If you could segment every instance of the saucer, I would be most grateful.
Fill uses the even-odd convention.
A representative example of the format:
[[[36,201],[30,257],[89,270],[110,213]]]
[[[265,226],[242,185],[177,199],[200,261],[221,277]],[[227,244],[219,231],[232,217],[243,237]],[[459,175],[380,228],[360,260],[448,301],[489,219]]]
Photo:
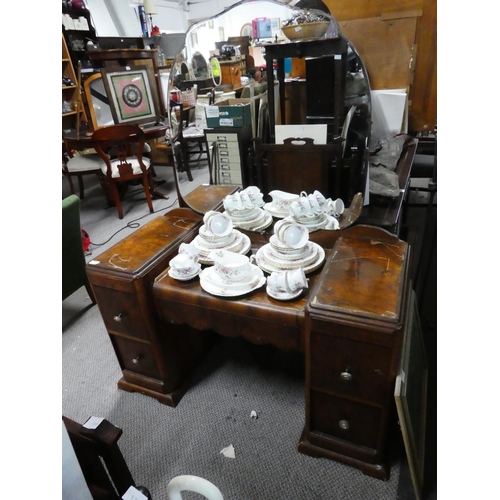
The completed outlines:
[[[241,281],[237,282],[227,282],[216,273],[214,267],[210,267],[203,270],[200,274],[200,285],[205,291],[213,295],[224,297],[234,297],[244,295],[261,287],[267,282],[261,269],[257,266],[251,264],[251,273]]]
[[[320,267],[323,263],[325,259],[325,251],[321,246],[313,242],[308,242],[314,247],[317,252],[315,260],[306,266],[303,266],[300,260],[292,263],[292,261],[287,261],[279,262],[278,265],[274,265],[267,260],[266,255],[269,243],[265,245],[258,250],[256,254],[257,265],[264,271],[270,274],[274,271],[283,271],[303,267],[305,274],[311,273]]]
[[[271,214],[262,209],[258,209],[259,211],[258,216],[253,219],[249,221],[232,221],[237,228],[249,231],[260,231],[265,229],[273,223],[273,219]]]
[[[274,203],[265,203],[263,207],[263,209],[267,211],[272,216],[278,218],[283,218],[288,216],[290,212],[283,212],[277,211],[273,204]]]
[[[234,241],[230,244],[217,249],[221,249],[245,255],[251,249],[251,242],[248,236],[235,229],[232,230],[235,235]],[[212,247],[204,246],[198,235],[192,242],[198,251],[198,261],[202,264],[214,265],[212,260],[208,258],[208,254],[215,249]]]
[[[290,293],[283,292],[279,293],[275,293],[271,291],[271,290],[267,285],[266,290],[267,294],[271,297],[277,300],[283,300],[283,301],[295,299],[301,295],[304,289],[300,289],[298,292]]]
[[[195,270],[194,272],[190,274],[186,274],[180,273],[172,268],[171,267],[168,271],[168,275],[174,279],[181,281],[187,281],[199,275],[201,270],[201,266],[199,262],[195,266]]]

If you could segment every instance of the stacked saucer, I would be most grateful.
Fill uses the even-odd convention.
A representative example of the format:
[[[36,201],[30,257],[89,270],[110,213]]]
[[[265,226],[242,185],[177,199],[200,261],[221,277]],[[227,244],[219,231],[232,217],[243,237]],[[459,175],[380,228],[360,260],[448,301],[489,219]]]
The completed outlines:
[[[256,257],[258,266],[263,270],[269,273],[279,271],[292,270],[302,268],[306,274],[315,270],[321,266],[325,258],[325,253],[322,247],[313,242],[309,241],[309,233],[307,228],[288,219],[284,219],[281,221],[277,222],[274,228],[274,233],[271,237],[269,243],[260,248],[257,252]]]
[[[213,261],[208,256],[211,251],[218,249],[225,250],[241,254],[246,254],[249,250],[251,246],[250,238],[236,229],[234,229],[226,236],[221,237],[211,234],[204,224],[199,230],[199,234],[195,238],[192,243],[198,249],[198,259],[201,264],[213,264]]]

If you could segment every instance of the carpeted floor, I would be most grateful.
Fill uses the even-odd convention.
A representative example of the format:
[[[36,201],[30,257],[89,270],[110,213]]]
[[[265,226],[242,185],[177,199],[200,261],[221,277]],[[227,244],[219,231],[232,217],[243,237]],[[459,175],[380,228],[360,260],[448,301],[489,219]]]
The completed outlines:
[[[411,499],[413,494],[400,435],[394,431],[391,478],[385,482],[365,476],[358,470],[330,460],[312,458],[298,453],[296,448],[304,423],[304,401],[303,358],[297,353],[279,351],[270,347],[254,346],[241,339],[221,339],[208,355],[196,373],[189,389],[175,410],[141,394],[122,392],[116,386],[121,372],[97,306],[91,307],[84,287],[63,302],[62,363],[62,414],[81,423],[91,416],[103,417],[124,430],[119,445],[137,484],[147,486],[155,500],[164,499],[167,483],[178,474],[193,474],[206,478],[218,486],[227,500],[335,499],[370,500]],[[155,214],[149,214],[142,189],[131,190],[124,202],[125,217],[120,222],[114,208],[105,209],[100,187],[93,179],[86,180],[85,198],[81,207],[81,225],[90,235],[92,242],[90,260],[153,218],[176,206],[170,169],[158,168],[157,174],[168,182],[157,189],[170,195],[170,199],[154,200]],[[188,190],[209,180],[206,167],[192,169],[195,180],[190,184],[182,173],[182,189]],[[436,499],[435,479],[431,471],[429,484],[424,495],[425,500]],[[221,449],[233,444],[236,458],[223,457]],[[202,498],[195,493],[184,493],[185,500]],[[63,197],[68,194],[67,181],[63,178]],[[251,411],[257,412],[258,419],[250,418]]]

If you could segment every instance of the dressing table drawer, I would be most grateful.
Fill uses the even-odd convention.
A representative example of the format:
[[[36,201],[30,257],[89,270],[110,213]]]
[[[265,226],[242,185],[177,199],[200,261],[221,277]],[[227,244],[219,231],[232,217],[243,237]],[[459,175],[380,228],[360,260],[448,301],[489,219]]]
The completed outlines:
[[[310,432],[320,439],[323,434],[325,441],[334,438],[356,445],[376,450],[379,446],[384,414],[383,408],[364,404],[341,398],[334,397],[315,391],[311,391],[311,411]],[[340,442],[340,446],[345,445]]]
[[[98,286],[93,287],[102,317],[106,327],[109,332],[149,340],[149,336],[142,312],[137,303],[137,299],[134,294],[122,291]]]
[[[386,347],[315,332],[311,336],[311,387],[326,391],[333,394],[346,396],[368,402],[382,404],[386,401],[394,379],[390,376],[392,350]]]

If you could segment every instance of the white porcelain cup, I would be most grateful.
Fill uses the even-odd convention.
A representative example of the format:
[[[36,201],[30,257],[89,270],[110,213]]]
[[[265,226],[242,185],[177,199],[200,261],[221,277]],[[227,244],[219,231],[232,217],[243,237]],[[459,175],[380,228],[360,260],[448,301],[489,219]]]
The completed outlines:
[[[287,287],[292,293],[298,292],[300,290],[308,288],[308,284],[306,276],[303,268],[297,268],[299,269],[287,270],[285,273],[286,277]]]
[[[178,253],[180,254],[184,254],[190,256],[193,260],[194,264],[198,262],[198,249],[192,244],[185,243],[181,243]]]
[[[244,203],[240,195],[240,193],[234,193],[234,194],[226,196],[223,201],[224,208],[228,211],[230,212],[238,210],[243,210],[245,207]]]
[[[273,294],[288,294],[292,293],[288,286],[287,276],[286,275],[286,271],[273,271],[267,279],[267,285]]]
[[[313,194],[317,201],[320,207],[322,208],[326,205],[326,201],[327,201],[325,197],[322,193],[317,190],[315,190]]]
[[[314,213],[321,212],[321,207],[315,195],[313,194],[312,194],[308,196],[309,203],[311,207],[311,208]]]
[[[327,207],[326,212],[330,215],[334,216],[335,217],[339,217],[344,211],[345,207],[343,201],[339,198],[335,199],[337,200],[328,199],[327,202]]]
[[[245,278],[252,272],[252,262],[255,256],[252,256],[252,260],[247,256],[224,250],[216,250],[209,253],[208,257],[214,262],[214,269],[217,275],[225,281],[230,282],[242,281]]]
[[[213,234],[217,236],[222,237],[226,236],[232,232],[233,228],[233,223],[231,217],[225,213],[221,213],[216,211],[210,211],[205,214],[203,219],[206,226],[209,231]]]
[[[286,245],[285,241],[284,240],[284,231],[286,228],[294,223],[292,220],[282,219],[275,223],[273,230],[279,242]]]
[[[255,208],[254,207],[254,205],[249,196],[247,192],[243,191],[240,192],[236,195],[239,196],[243,209]]]
[[[309,232],[307,228],[303,225],[294,223],[284,228],[283,233],[283,240],[286,245],[294,249],[303,248],[307,243],[309,239]]]
[[[192,274],[195,269],[196,263],[190,255],[186,254],[179,254],[170,260],[169,264],[172,269],[179,274],[186,275]]]

